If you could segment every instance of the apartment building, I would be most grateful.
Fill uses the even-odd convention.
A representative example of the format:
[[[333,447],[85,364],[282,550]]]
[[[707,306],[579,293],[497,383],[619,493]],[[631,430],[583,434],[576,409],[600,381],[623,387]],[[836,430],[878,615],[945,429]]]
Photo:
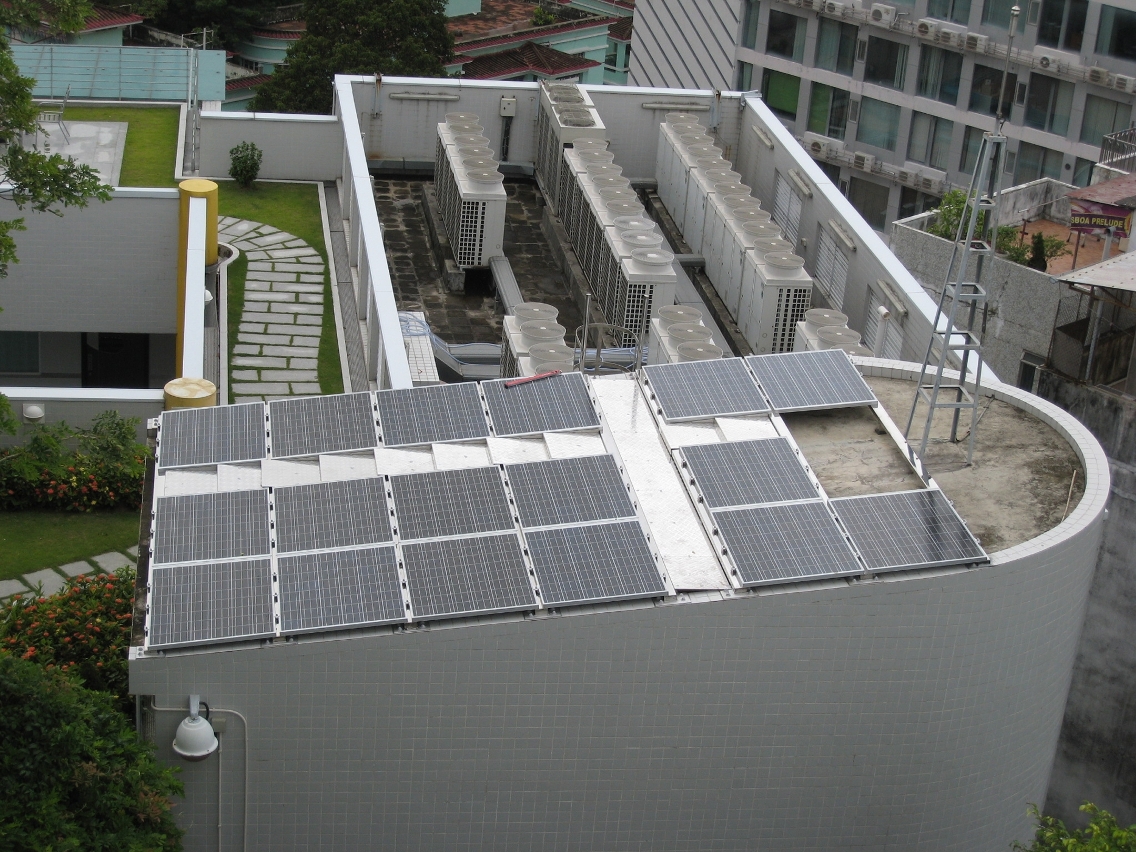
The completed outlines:
[[[891,220],[928,210],[948,188],[968,185],[983,133],[993,128],[1001,105],[1010,142],[1003,186],[1048,177],[1079,185],[1089,184],[1104,135],[1130,126],[1136,81],[1136,8],[1081,0],[1018,0],[1021,11],[1010,47],[1011,0],[899,0],[890,4],[863,0],[716,0],[695,4],[666,0],[642,0],[637,4],[630,74],[632,84],[760,91],[767,104],[803,144],[874,229],[882,231]]]

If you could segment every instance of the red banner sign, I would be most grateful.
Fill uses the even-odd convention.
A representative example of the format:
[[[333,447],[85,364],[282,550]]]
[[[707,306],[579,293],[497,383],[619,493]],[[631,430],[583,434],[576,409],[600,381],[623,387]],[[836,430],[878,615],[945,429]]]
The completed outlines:
[[[1133,213],[1132,209],[1073,198],[1070,198],[1070,229],[1081,232],[1103,234],[1110,228],[1115,228],[1114,235],[1118,238],[1127,238],[1130,232]]]

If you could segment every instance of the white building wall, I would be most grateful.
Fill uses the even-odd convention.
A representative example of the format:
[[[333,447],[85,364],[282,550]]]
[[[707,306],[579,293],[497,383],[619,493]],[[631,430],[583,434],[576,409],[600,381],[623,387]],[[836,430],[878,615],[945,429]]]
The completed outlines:
[[[225,848],[235,848],[244,834],[249,850],[447,849],[714,850],[871,848],[881,850],[1000,851],[1029,834],[1028,802],[1043,803],[1100,536],[1109,479],[1104,452],[1070,414],[1002,385],[996,395],[1029,410],[1070,438],[1085,466],[1086,495],[1060,526],[973,569],[765,590],[759,594],[684,595],[672,603],[529,618],[510,617],[337,639],[313,637],[274,645],[148,657],[131,663],[131,692],[155,696],[158,706],[184,708],[188,693],[199,693],[225,725],[220,756],[180,767],[189,798],[179,811],[188,850],[216,850],[218,813]],[[152,732],[162,761],[175,762],[169,748],[181,711],[158,713]],[[869,373],[911,376],[892,362],[868,362]]]

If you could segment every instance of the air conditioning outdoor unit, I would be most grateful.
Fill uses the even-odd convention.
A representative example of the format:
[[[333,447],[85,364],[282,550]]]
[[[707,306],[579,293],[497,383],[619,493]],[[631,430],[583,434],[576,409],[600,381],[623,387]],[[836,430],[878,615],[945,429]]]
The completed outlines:
[[[967,34],[965,30],[953,29],[941,25],[935,39],[936,43],[946,46],[960,48],[964,47],[965,39]]]
[[[823,8],[824,4],[824,0],[800,0],[799,5],[801,8],[808,9],[814,9],[819,10]]]
[[[965,49],[970,51],[986,53],[989,42],[989,37],[982,34],[968,32],[965,37]]]
[[[879,3],[873,3],[870,15],[870,22],[878,26],[890,28],[896,19],[896,7]]]
[[[896,177],[899,182],[906,185],[910,185],[914,181],[918,179],[918,173],[907,169],[902,169],[897,172]]]
[[[1116,75],[1113,80],[1113,88],[1122,92],[1131,93],[1136,92],[1136,78],[1130,76],[1120,75]]]
[[[834,0],[828,0],[823,7],[826,14],[833,15],[839,15],[843,16],[846,12],[848,7],[845,3]]]
[[[435,167],[435,187],[440,213],[458,265],[463,269],[488,267],[491,258],[502,255],[506,196],[497,162],[486,157],[469,157],[462,154],[459,136],[444,123],[438,126]]]
[[[831,156],[844,153],[844,144],[841,140],[829,139],[827,140],[828,148],[828,155]]]
[[[920,19],[916,25],[916,33],[920,38],[936,39],[940,29],[940,23],[933,19]]]
[[[1035,60],[1037,67],[1043,70],[1057,70],[1060,62],[1056,56],[1046,53],[1035,53]]]
[[[1106,86],[1108,85],[1109,75],[1107,69],[1097,66],[1088,69],[1087,78],[1090,83]]]
[[[802,145],[810,155],[815,158],[823,158],[828,156],[830,140],[822,135],[810,132],[806,132],[803,136],[802,141]]]
[[[946,173],[935,170],[923,170],[919,176],[916,186],[920,191],[927,192],[934,194],[940,193],[945,183]]]
[[[869,172],[875,170],[876,158],[874,155],[862,153],[856,153],[854,157],[853,165],[856,169]]]

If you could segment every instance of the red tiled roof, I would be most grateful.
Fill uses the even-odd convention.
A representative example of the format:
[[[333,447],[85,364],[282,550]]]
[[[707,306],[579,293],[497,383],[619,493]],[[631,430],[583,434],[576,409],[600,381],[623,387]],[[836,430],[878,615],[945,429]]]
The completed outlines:
[[[1129,174],[1073,191],[1068,193],[1068,197],[1086,201],[1125,207],[1136,207],[1136,174]]]
[[[455,17],[448,20],[447,27],[456,39],[484,37],[531,26],[531,19],[538,4],[532,0],[482,0],[480,12]]]
[[[629,10],[633,10],[635,6],[634,0],[606,0],[610,5],[628,9]],[[562,5],[568,5],[574,1],[572,0],[557,0]]]
[[[589,17],[584,19],[546,26],[528,28],[504,35],[487,37],[458,42],[455,46],[455,50],[459,52],[521,41],[526,41],[535,38],[541,38],[566,32],[597,27],[607,27],[620,20],[616,18]]]
[[[631,41],[632,35],[633,18],[628,16],[609,26],[608,30],[610,38],[620,41]]]
[[[270,79],[270,75],[260,74],[256,75],[227,80],[225,86],[227,92],[239,91],[258,87]]]
[[[300,39],[304,34],[304,32],[298,31],[287,31],[275,29],[257,29],[252,32],[253,37],[291,41]]]
[[[92,14],[86,18],[83,29],[84,32],[88,32],[123,27],[144,22],[144,16],[122,12],[95,5]]]
[[[562,52],[550,47],[529,41],[515,48],[474,58],[463,67],[463,77],[471,79],[499,79],[523,73],[532,72],[556,76],[599,66],[598,62]]]

